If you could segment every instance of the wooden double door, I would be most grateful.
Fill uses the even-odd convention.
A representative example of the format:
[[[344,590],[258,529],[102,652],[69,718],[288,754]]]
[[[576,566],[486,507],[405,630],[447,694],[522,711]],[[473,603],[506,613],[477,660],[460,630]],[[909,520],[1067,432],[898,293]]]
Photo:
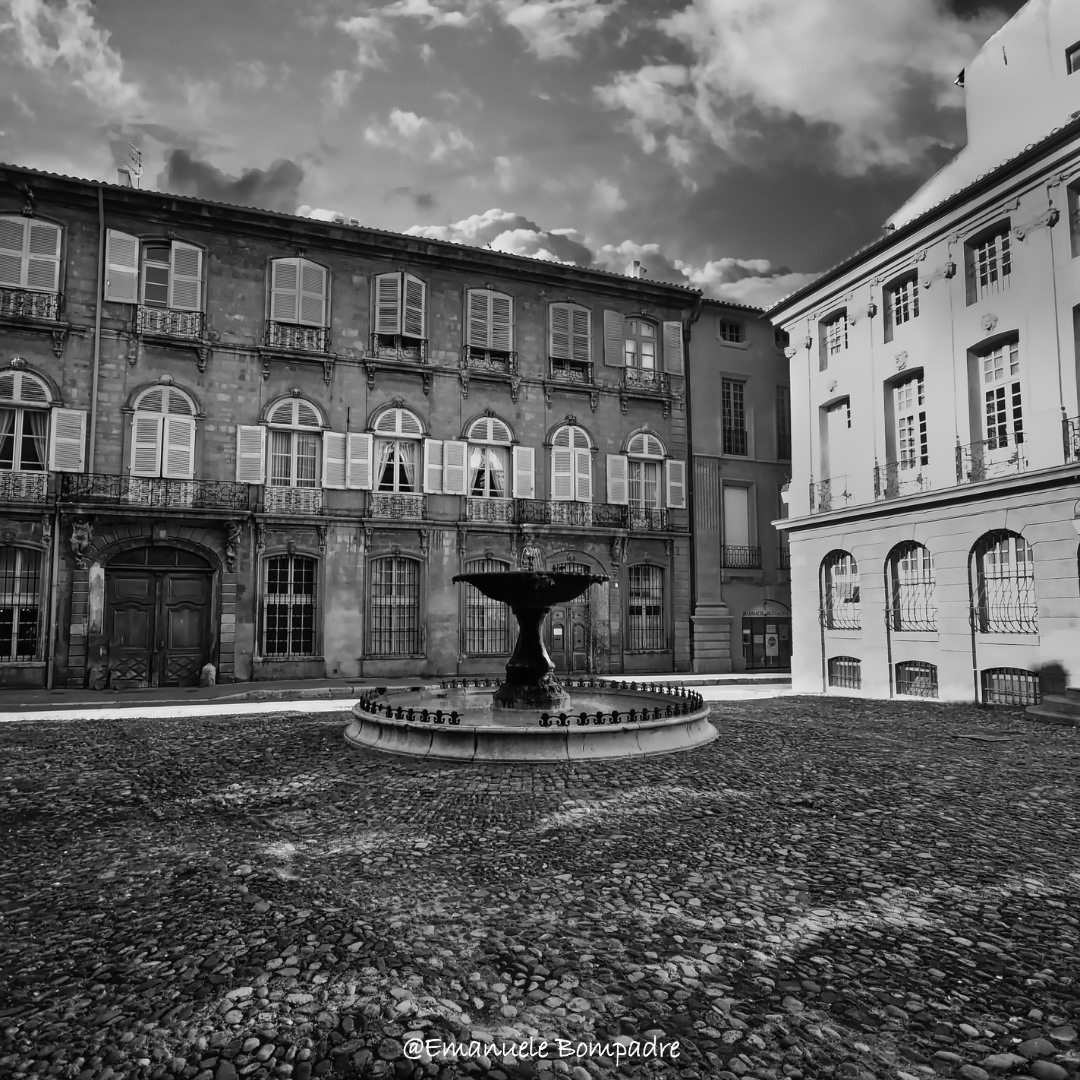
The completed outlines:
[[[545,625],[545,643],[558,675],[585,674],[591,671],[590,656],[592,645],[592,607],[592,587],[570,602],[553,607]],[[588,568],[580,564],[572,562],[554,565],[552,570],[566,572],[585,572]]]
[[[111,563],[106,572],[106,619],[112,687],[117,689],[175,685],[198,685],[201,669],[211,658],[212,569],[205,561],[191,552],[165,547],[152,547],[124,553]]]

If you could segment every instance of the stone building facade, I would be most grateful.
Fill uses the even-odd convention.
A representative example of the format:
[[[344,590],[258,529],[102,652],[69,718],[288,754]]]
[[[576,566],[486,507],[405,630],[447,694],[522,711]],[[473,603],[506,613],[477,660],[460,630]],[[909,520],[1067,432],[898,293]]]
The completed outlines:
[[[337,223],[328,223],[3,166],[0,180],[0,684],[119,687],[192,683],[210,662],[221,680],[495,673],[505,665],[512,642],[505,609],[450,581],[459,571],[514,566],[525,542],[539,547],[549,567],[578,567],[610,576],[579,602],[553,611],[547,629],[550,654],[561,672],[684,671],[690,668],[690,558],[685,341],[697,293],[686,288]]]

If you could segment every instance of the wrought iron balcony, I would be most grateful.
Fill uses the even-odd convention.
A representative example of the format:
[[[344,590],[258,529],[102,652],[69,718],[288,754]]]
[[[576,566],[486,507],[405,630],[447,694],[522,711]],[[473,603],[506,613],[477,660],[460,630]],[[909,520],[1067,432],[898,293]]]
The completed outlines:
[[[669,374],[651,369],[628,367],[623,369],[623,389],[628,390],[662,394],[670,394],[670,379]]]
[[[304,326],[272,321],[268,321],[266,328],[265,345],[269,347],[318,354],[327,353],[329,345],[329,328]]]
[[[826,479],[809,485],[810,509],[811,513],[825,513],[841,507],[846,507],[852,498],[848,483],[849,478],[845,475]]]
[[[555,381],[587,385],[591,385],[593,381],[593,366],[591,362],[573,360],[557,358],[550,358],[550,378]]]
[[[249,484],[208,480],[186,480],[163,478],[136,477],[114,474],[98,474],[62,473],[61,478],[61,498],[69,500],[160,507],[245,510],[249,508]]]
[[[427,364],[427,340],[399,335],[373,333],[371,340],[371,355],[377,358],[413,364]]]
[[[964,445],[956,444],[956,484],[975,483],[996,477],[1026,471],[1027,465],[1024,449],[1024,436],[1022,430]]]
[[[633,530],[646,531],[663,531],[667,528],[668,520],[667,510],[661,508],[640,506],[632,503],[624,508],[626,512],[626,527]]]
[[[197,341],[203,339],[204,313],[196,311],[183,311],[152,307],[140,306],[136,309],[135,329],[137,333],[155,335]]]
[[[317,487],[299,487],[266,485],[263,494],[263,511],[267,513],[296,514],[317,514],[323,511],[323,490]]]
[[[0,471],[0,502],[22,502],[39,503],[48,501],[49,475],[46,471],[33,471],[17,470],[15,471]]]
[[[874,495],[876,500],[895,498],[928,490],[931,486],[930,480],[918,463],[911,461],[887,462],[874,468]]]
[[[1066,463],[1080,461],[1080,417],[1063,418],[1062,424],[1063,428],[1063,437],[1064,459]]]
[[[56,321],[59,316],[59,308],[60,294],[55,292],[42,292],[15,288],[5,287],[0,289],[0,316],[15,318],[26,318],[51,321]]]
[[[721,567],[732,569],[760,569],[762,565],[761,547],[734,545],[723,545],[721,553],[722,557]]]
[[[479,497],[469,496],[466,502],[466,519],[470,521],[513,524],[514,520],[514,500],[509,498]]]
[[[517,352],[511,352],[481,349],[473,347],[467,347],[462,354],[462,367],[474,371],[508,375],[517,370]]]
[[[368,497],[367,512],[369,517],[387,519],[420,520],[424,518],[426,501],[425,496],[420,494],[385,492],[371,492]]]
[[[668,526],[668,515],[666,509],[629,505],[554,500],[514,499],[514,521],[518,524],[547,524],[577,527],[611,529],[626,529],[640,531],[665,531]]]

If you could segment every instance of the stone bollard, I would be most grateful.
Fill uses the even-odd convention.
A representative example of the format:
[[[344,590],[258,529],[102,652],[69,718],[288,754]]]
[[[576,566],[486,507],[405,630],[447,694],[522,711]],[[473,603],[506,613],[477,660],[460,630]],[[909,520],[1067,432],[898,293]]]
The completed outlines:
[[[201,668],[199,687],[206,687],[216,685],[216,669],[212,662],[208,662]]]

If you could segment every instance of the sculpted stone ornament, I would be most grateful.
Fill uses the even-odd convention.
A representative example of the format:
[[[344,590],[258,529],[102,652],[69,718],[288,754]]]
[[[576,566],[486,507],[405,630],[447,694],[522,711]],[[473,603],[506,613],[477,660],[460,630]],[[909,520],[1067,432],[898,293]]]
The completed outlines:
[[[238,558],[243,526],[238,522],[229,522],[226,527],[226,541],[225,546],[226,566],[227,572],[235,572],[236,564]]]
[[[88,519],[78,519],[72,523],[72,534],[70,540],[70,545],[75,557],[75,564],[78,569],[87,569],[89,565],[89,550],[92,542],[91,527]]]

